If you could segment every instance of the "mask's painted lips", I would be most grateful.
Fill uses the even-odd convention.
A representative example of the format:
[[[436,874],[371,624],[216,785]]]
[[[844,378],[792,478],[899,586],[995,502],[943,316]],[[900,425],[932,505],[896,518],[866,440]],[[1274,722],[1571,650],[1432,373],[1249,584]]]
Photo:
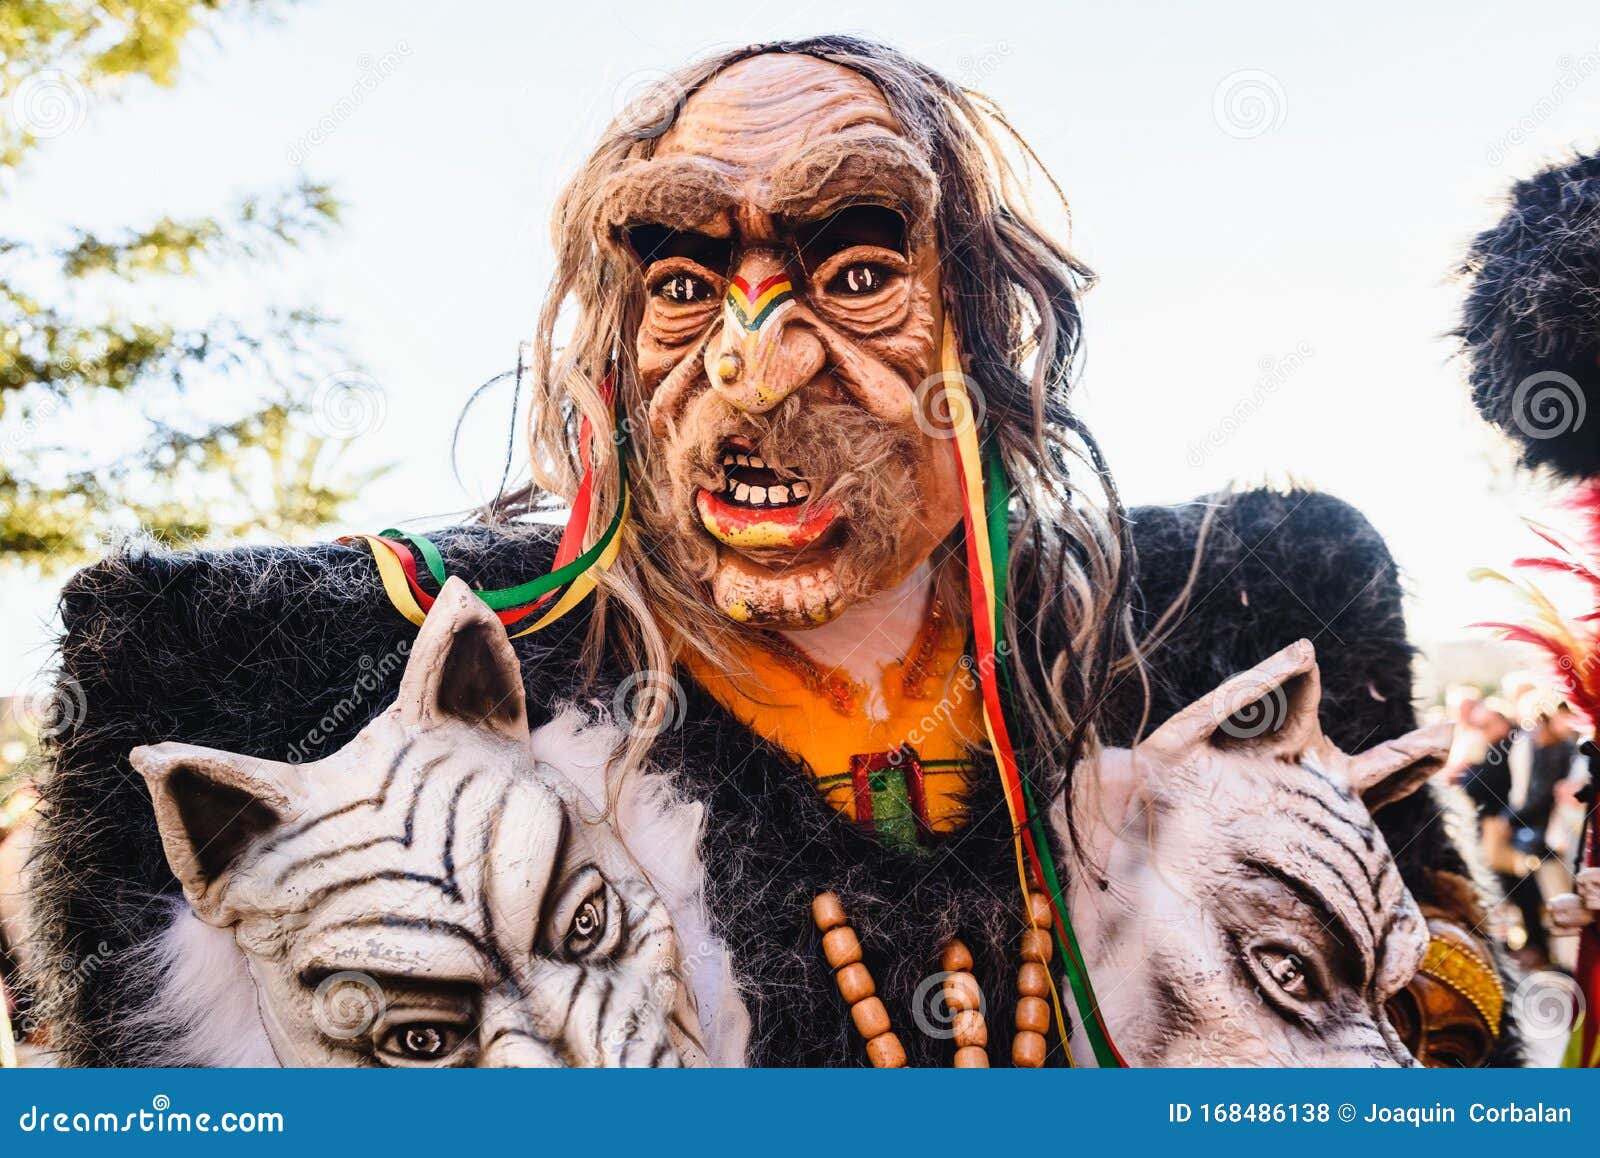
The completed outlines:
[[[702,524],[708,533],[724,544],[741,549],[780,549],[797,550],[816,542],[833,522],[836,512],[832,505],[807,507],[803,502],[792,502],[786,505],[755,506],[737,502],[725,491],[719,494],[701,487],[696,494],[696,505]]]

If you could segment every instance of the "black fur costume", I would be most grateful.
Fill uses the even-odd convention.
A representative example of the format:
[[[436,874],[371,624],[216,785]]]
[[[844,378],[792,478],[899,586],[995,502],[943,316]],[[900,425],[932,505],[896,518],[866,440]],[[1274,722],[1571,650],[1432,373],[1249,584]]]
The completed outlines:
[[[327,756],[393,699],[400,671],[379,691],[351,697],[365,673],[416,631],[389,607],[365,549],[328,545],[303,550],[243,549],[211,554],[124,553],[81,572],[64,591],[64,677],[81,686],[87,715],[60,738],[56,773],[45,788],[46,820],[36,878],[35,918],[44,934],[42,961],[71,963],[105,942],[111,956],[94,969],[55,968],[35,979],[55,1041],[70,1064],[116,1065],[137,1044],[119,1040],[115,1015],[145,998],[130,967],[166,912],[156,897],[177,891],[164,860],[144,787],[126,760],[135,745],[173,738],[281,760],[340,703],[360,702],[305,759]],[[929,855],[908,856],[888,850],[835,814],[790,759],[749,732],[685,677],[690,699],[683,723],[658,740],[659,762],[679,769],[684,790],[709,803],[704,848],[711,913],[729,942],[754,1022],[751,1059],[756,1064],[863,1065],[865,1052],[832,980],[810,918],[809,901],[824,887],[840,892],[912,1064],[949,1065],[952,1045],[916,1031],[911,997],[936,969],[944,941],[959,933],[973,951],[976,973],[990,1000],[991,1058],[1005,1064],[1020,931],[1009,827],[992,768],[979,768],[969,827]],[[1347,751],[1363,749],[1414,727],[1399,576],[1383,542],[1357,511],[1325,495],[1253,492],[1221,500],[1186,613],[1154,660],[1151,725],[1301,635],[1318,645],[1326,734]],[[1135,613],[1146,626],[1171,604],[1188,576],[1204,505],[1135,510],[1140,567]],[[508,586],[542,569],[554,547],[548,530],[464,528],[438,536],[450,570],[486,587]],[[1463,869],[1438,801],[1427,789],[1379,815],[1407,883],[1423,903],[1432,898],[1424,868]],[[573,692],[574,654],[585,632],[576,612],[549,631],[518,641],[535,726]],[[1130,679],[1104,708],[1107,739],[1127,743],[1138,724],[1143,694]]]
[[[1512,187],[1509,208],[1499,223],[1475,237],[1461,271],[1470,278],[1461,324],[1456,334],[1466,349],[1473,399],[1483,417],[1520,445],[1524,463],[1574,480],[1600,474],[1600,243],[1600,155],[1590,155],[1546,169]],[[1531,377],[1551,371],[1566,376],[1567,381],[1528,382]]]

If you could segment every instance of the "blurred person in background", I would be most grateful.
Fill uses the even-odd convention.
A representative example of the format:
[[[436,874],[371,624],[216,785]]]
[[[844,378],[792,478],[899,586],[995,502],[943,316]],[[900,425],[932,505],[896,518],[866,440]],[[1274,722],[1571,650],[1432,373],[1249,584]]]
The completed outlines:
[[[1487,817],[1501,813],[1506,808],[1511,789],[1509,754],[1516,735],[1513,721],[1497,702],[1475,695],[1461,697],[1455,710],[1456,738],[1445,772],[1450,781],[1459,786],[1472,801],[1480,821]]]
[[[1571,890],[1570,870],[1550,838],[1558,802],[1574,800],[1577,784],[1588,774],[1580,753],[1576,719],[1568,706],[1549,688],[1522,686],[1506,689],[1518,693],[1516,715],[1522,727],[1510,736],[1503,765],[1505,776],[1484,781],[1485,790],[1505,788],[1499,807],[1475,797],[1482,823],[1486,858],[1501,880],[1506,899],[1520,914],[1522,929],[1521,944],[1510,944],[1524,968],[1542,968],[1551,964],[1551,944],[1543,917],[1546,898]]]

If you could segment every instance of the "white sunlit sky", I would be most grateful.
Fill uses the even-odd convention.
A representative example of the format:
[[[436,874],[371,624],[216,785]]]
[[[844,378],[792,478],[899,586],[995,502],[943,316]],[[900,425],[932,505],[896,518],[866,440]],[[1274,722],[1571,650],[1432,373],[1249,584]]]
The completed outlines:
[[[899,2],[850,3],[550,4],[302,0],[269,21],[228,22],[189,50],[176,88],[133,87],[113,100],[94,100],[78,128],[46,143],[3,201],[7,228],[117,227],[159,215],[212,213],[239,196],[305,176],[330,181],[347,204],[344,229],[295,260],[207,289],[211,306],[307,300],[344,319],[346,345],[382,387],[382,425],[350,447],[349,464],[401,463],[348,514],[351,530],[468,507],[497,481],[510,393],[491,394],[467,427],[461,487],[449,470],[449,428],[472,387],[513,362],[518,341],[531,330],[550,268],[548,217],[556,191],[623,99],[662,69],[719,46],[829,30],[884,38],[996,99],[1060,181],[1072,203],[1071,243],[1101,276],[1087,303],[1087,365],[1080,400],[1130,503],[1179,501],[1232,482],[1297,479],[1356,503],[1386,536],[1407,577],[1412,635],[1421,644],[1473,637],[1465,625],[1500,610],[1468,569],[1503,563],[1532,545],[1519,516],[1543,513],[1549,494],[1507,470],[1507,455],[1470,412],[1448,338],[1461,292],[1448,276],[1472,234],[1493,222],[1508,184],[1551,160],[1600,144],[1600,13],[1591,0],[1542,4],[1180,4]],[[0,582],[0,690],[19,685],[50,661],[51,609],[59,582],[10,572]],[[67,410],[40,437],[94,436],[95,415]]]

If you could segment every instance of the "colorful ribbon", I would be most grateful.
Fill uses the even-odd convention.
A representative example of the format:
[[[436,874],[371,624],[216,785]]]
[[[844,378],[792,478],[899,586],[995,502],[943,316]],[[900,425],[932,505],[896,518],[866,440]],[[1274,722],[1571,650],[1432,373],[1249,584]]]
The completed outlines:
[[[475,591],[507,628],[522,622],[554,598],[556,604],[533,624],[511,635],[512,639],[537,632],[554,623],[583,601],[598,586],[597,574],[610,568],[620,548],[620,532],[630,508],[625,430],[618,424],[623,436],[618,443],[619,503],[606,530],[588,551],[579,553],[594,502],[593,427],[586,416],[580,425],[579,452],[583,475],[549,574],[509,588]],[[371,548],[384,590],[392,605],[412,623],[421,626],[436,598],[420,582],[417,554],[435,584],[442,587],[449,577],[440,550],[427,536],[386,528],[380,535],[355,535]],[[614,405],[614,381],[608,376],[600,391],[608,407]]]
[[[1028,863],[1046,891],[1054,918],[1053,933],[1086,1035],[1101,1067],[1122,1067],[1126,1064],[1109,1036],[1073,930],[1043,824],[1010,738],[1001,696],[1002,680],[1011,689],[995,640],[1005,637],[1005,587],[1009,572],[1009,484],[997,447],[992,447],[987,462],[989,500],[985,502],[985,460],[976,429],[975,413],[962,372],[953,330],[947,321],[942,338],[942,377],[949,404],[964,503],[963,518],[977,662],[983,699],[985,725],[1001,776],[1003,792],[1012,824],[1019,883],[1025,898],[1028,892]],[[1050,973],[1054,1011],[1061,1040],[1072,1063],[1068,1029],[1054,979]]]

